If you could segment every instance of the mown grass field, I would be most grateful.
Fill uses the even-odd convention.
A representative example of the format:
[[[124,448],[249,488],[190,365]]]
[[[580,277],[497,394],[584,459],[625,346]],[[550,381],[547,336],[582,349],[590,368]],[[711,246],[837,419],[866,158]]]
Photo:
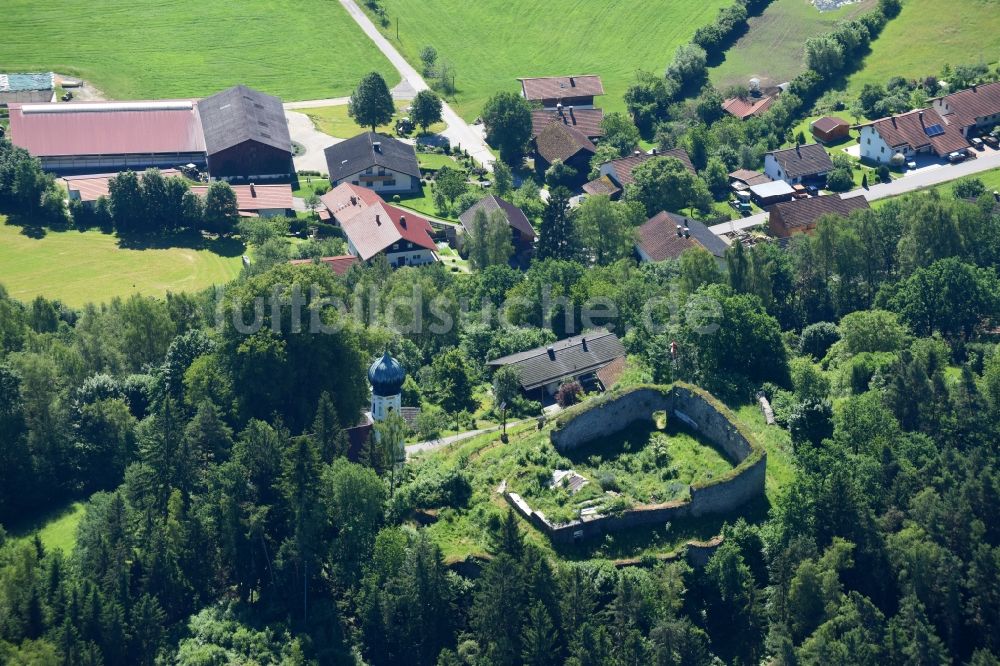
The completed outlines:
[[[893,75],[913,78],[930,75],[939,76],[944,65],[974,64],[979,62],[994,63],[1000,58],[1000,0],[904,0],[901,14],[889,22],[866,58],[861,69],[850,78],[848,84],[849,93],[857,94],[866,82],[884,85]]]
[[[335,105],[337,106],[321,107],[301,110],[311,119],[318,130],[332,137],[345,139],[350,138],[368,130],[369,128],[359,126],[348,114],[348,105]],[[381,134],[389,136],[396,136],[395,125],[398,119],[406,116],[406,109],[409,103],[399,103],[393,119],[389,124],[376,127],[376,131]],[[443,131],[447,126],[443,123],[436,123],[428,126],[428,132],[435,133]]]
[[[46,3],[35,0],[4,0],[3,5],[3,35],[0,39],[0,71],[51,70],[83,77],[114,99],[206,96],[240,82],[289,100],[318,99],[349,94],[363,74],[374,69],[382,72],[390,86],[398,82],[398,74],[337,1],[243,0],[239,2],[184,0],[137,0],[125,3],[91,2],[80,0]]]
[[[759,78],[763,85],[775,85],[792,79],[804,69],[804,41],[810,37],[832,30],[839,21],[851,19],[866,11],[876,4],[876,0],[867,0],[832,11],[819,12],[809,0],[774,0],[760,16],[751,17],[748,30],[727,53],[723,62],[710,70],[710,77],[714,85],[721,88],[733,85],[745,86],[753,76]]]
[[[640,68],[662,74],[679,44],[688,41],[698,27],[713,21],[720,7],[730,4],[728,0],[650,0],[627,3],[616,0],[561,0],[557,2],[539,2],[535,0],[435,0],[382,0],[391,25],[383,29],[385,36],[420,71],[419,53],[425,45],[434,45],[441,59],[453,63],[458,90],[453,108],[468,121],[477,118],[489,96],[500,90],[519,91],[518,77],[579,74],[601,74],[607,95],[598,102],[607,110],[623,110],[622,95]],[[396,40],[397,18],[400,38]]]
[[[176,247],[161,249],[122,249],[117,236],[94,231],[47,231],[42,238],[33,238],[23,233],[21,227],[7,224],[4,216],[0,215],[0,281],[12,297],[27,301],[39,295],[60,300],[73,307],[136,293],[161,297],[167,292],[195,291],[232,280],[241,270],[241,252],[227,249],[224,256],[211,250]]]

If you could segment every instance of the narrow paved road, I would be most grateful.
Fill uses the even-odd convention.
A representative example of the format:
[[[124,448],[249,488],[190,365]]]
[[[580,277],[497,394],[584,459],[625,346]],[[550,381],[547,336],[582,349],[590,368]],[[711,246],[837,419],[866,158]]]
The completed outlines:
[[[1000,168],[1000,151],[990,150],[975,153],[978,157],[955,165],[947,164],[935,164],[921,168],[889,183],[872,185],[868,190],[861,188],[840,195],[843,199],[863,196],[870,202],[885,198],[897,196],[991,170]],[[742,230],[764,224],[767,218],[767,213],[760,213],[752,216],[708,227],[717,236],[736,230]]]
[[[399,72],[404,82],[416,92],[430,88],[420,75],[403,57],[380,32],[354,0],[339,0],[343,7]],[[448,104],[443,103],[442,116],[447,128],[442,134],[449,139],[453,148],[460,147],[485,168],[491,171],[494,158],[479,132],[465,122]]]
[[[436,450],[457,442],[463,441],[484,434],[499,431],[502,426],[494,426],[492,427],[469,431],[446,437],[408,445],[406,447],[406,453],[408,458],[416,454]],[[508,430],[522,424],[532,419],[522,419],[524,420],[512,421],[507,423]]]

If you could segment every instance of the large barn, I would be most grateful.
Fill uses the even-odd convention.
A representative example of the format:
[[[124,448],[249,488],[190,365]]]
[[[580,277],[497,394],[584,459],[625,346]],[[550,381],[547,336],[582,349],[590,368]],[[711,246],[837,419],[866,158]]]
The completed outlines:
[[[281,99],[239,85],[202,100],[197,104],[205,139],[208,171],[213,178],[252,180],[263,180],[288,177],[293,171],[291,141]]]
[[[241,85],[202,100],[163,100],[155,101],[10,104],[10,138],[12,143],[27,150],[40,160],[44,169],[61,174],[93,174],[145,169],[150,167],[167,168],[191,164],[206,169],[213,178],[255,180],[287,176],[293,173],[290,138],[280,100]]]

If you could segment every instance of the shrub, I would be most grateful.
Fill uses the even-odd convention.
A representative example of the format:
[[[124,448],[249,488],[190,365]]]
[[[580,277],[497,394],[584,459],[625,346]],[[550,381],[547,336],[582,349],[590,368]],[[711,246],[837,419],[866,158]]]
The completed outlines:
[[[583,393],[583,389],[578,381],[573,380],[565,383],[560,386],[555,396],[557,403],[564,408],[578,403]]]
[[[977,199],[986,192],[986,187],[982,180],[976,178],[973,178],[960,181],[953,186],[953,196],[958,199]]]
[[[393,202],[395,202],[397,203],[401,201],[401,198],[399,194],[394,194],[392,198]]]
[[[891,176],[891,172],[888,166],[883,164],[878,167],[877,171],[877,175],[880,182],[884,183],[888,183],[892,180]]]
[[[606,492],[620,492],[621,489],[616,477],[611,471],[599,471],[597,481],[601,488]]]
[[[845,192],[851,190],[854,184],[853,175],[850,169],[845,167],[838,167],[829,173],[827,180],[827,189],[836,192]]]
[[[833,413],[831,403],[827,400],[806,400],[795,406],[788,418],[788,425],[793,443],[797,446],[807,443],[818,445],[833,434]]]
[[[803,328],[799,343],[799,349],[800,353],[811,356],[814,360],[820,360],[825,356],[831,346],[840,339],[840,334],[835,324],[828,322],[819,322]]]

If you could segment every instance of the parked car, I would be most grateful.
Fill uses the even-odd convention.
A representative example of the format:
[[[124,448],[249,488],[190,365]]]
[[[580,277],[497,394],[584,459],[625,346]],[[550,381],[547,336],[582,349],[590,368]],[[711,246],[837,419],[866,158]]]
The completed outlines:
[[[985,149],[985,144],[982,138],[973,138],[969,141],[973,147],[981,151]]]
[[[1000,140],[997,136],[992,134],[987,134],[982,139],[984,143],[992,148],[996,149],[1000,148]]]
[[[951,164],[955,164],[963,162],[966,158],[966,154],[962,151],[957,151],[949,154],[948,156],[948,160]]]

